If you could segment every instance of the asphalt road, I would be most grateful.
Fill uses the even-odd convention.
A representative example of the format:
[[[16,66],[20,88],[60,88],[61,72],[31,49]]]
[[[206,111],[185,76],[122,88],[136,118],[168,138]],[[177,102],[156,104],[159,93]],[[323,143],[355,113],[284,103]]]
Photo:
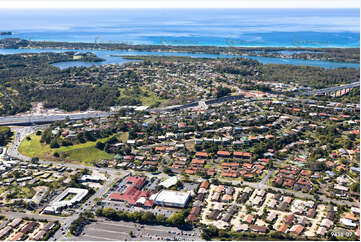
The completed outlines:
[[[57,114],[43,115],[30,115],[8,116],[0,117],[0,124],[6,125],[17,124],[35,123],[39,123],[52,122],[60,120],[64,120],[68,117],[71,120],[77,120],[90,118],[94,118],[107,117],[113,113],[109,112],[85,112],[83,113],[68,113],[70,114],[64,113]]]

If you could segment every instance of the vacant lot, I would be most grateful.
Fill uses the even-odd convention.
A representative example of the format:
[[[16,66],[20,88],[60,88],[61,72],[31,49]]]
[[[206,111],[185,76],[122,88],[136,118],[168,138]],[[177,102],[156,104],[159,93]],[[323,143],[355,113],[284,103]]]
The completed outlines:
[[[99,139],[95,142],[90,142],[64,147],[50,149],[50,145],[41,144],[40,142],[41,136],[33,135],[30,136],[31,140],[24,139],[21,143],[19,147],[19,152],[25,156],[34,157],[38,157],[42,159],[57,160],[61,159],[54,157],[54,153],[57,152],[61,155],[63,154],[64,158],[60,160],[75,161],[83,163],[86,163],[103,159],[112,159],[114,156],[96,148],[95,146],[97,141],[105,142],[108,138]]]

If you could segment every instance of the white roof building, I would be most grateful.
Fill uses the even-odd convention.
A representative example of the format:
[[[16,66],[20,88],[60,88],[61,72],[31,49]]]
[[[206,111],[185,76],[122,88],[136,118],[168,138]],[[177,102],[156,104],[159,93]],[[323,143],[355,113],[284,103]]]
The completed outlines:
[[[350,227],[355,227],[358,225],[354,223],[349,219],[343,218],[342,219],[341,217],[340,222],[344,225]]]
[[[161,186],[166,187],[164,188],[169,188],[176,184],[178,182],[178,178],[175,176],[173,176],[160,183],[158,184]]]
[[[67,188],[67,189],[54,199],[52,203],[47,207],[44,210],[45,213],[56,213],[61,209],[65,207],[69,207],[79,202],[88,194],[88,190],[87,189],[73,188]],[[71,199],[67,200],[64,199],[70,194],[74,194],[74,195]]]
[[[97,182],[101,181],[106,180],[106,179],[105,175],[98,173],[97,174],[87,175],[83,175],[80,179],[81,182]]]
[[[177,191],[166,190],[162,190],[162,191],[158,193],[154,200],[154,203],[157,205],[163,206],[178,207],[185,207],[191,196],[191,194],[189,191],[185,192]]]

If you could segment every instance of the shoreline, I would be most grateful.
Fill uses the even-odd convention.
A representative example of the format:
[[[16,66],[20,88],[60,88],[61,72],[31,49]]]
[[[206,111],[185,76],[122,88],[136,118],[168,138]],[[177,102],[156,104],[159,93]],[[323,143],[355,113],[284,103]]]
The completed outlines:
[[[49,49],[78,50],[97,50],[120,51],[124,51],[165,52],[199,54],[235,55],[239,56],[272,57],[290,59],[317,60],[324,61],[336,62],[355,63],[359,64],[360,52],[360,48],[352,47],[343,48],[337,47],[333,48],[327,47],[236,47],[206,46],[190,46],[156,45],[132,45],[121,43],[97,43],[75,42],[43,41],[29,41],[21,39],[11,38],[0,39],[0,49]],[[285,54],[279,53],[283,51],[296,52],[294,53]]]

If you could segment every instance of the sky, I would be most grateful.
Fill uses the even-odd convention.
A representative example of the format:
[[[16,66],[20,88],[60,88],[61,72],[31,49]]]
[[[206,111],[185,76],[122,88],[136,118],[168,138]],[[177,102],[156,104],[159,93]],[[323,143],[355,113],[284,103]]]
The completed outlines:
[[[1,8],[360,8],[360,1],[354,0],[1,0]]]

